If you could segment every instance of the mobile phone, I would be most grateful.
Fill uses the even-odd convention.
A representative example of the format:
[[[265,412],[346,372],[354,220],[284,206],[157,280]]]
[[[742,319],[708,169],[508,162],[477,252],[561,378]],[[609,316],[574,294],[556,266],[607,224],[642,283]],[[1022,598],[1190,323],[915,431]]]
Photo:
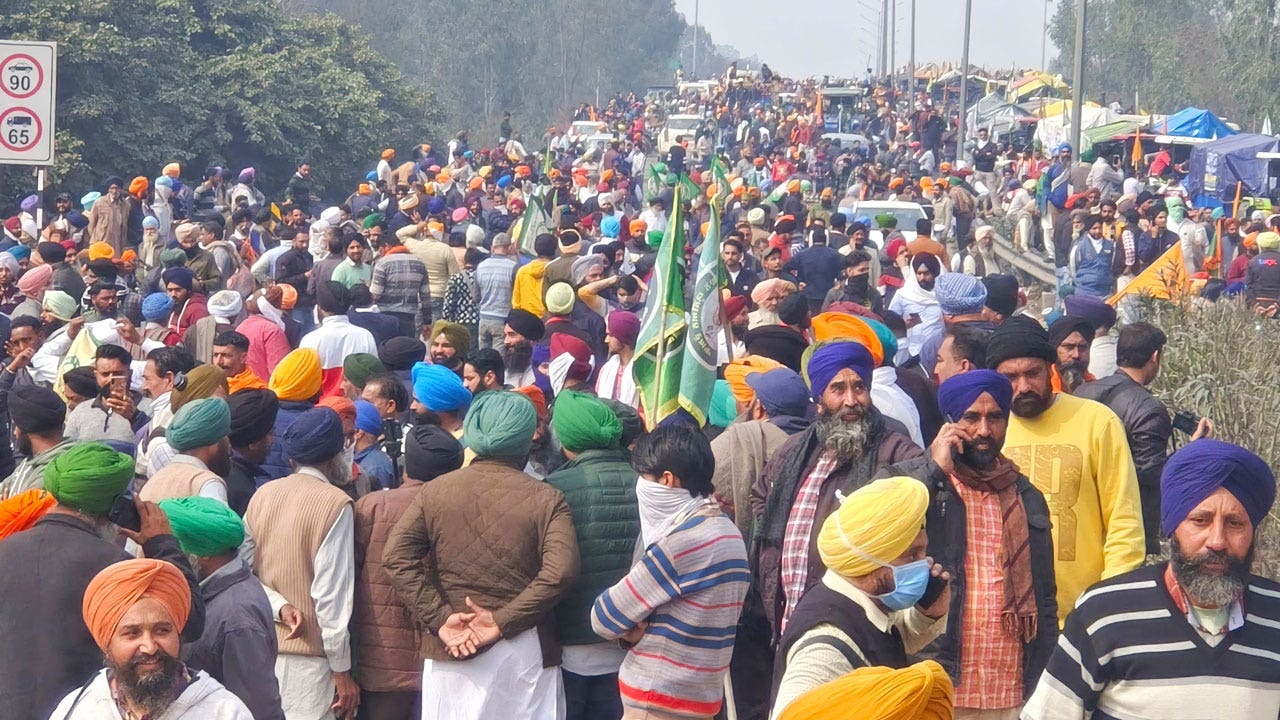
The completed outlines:
[[[1172,427],[1188,435],[1194,435],[1199,425],[1200,419],[1193,413],[1185,410],[1176,412],[1173,416],[1172,421]]]
[[[949,581],[944,579],[940,576],[931,576],[924,593],[917,604],[922,607],[928,607],[939,597],[949,584]]]
[[[136,532],[141,530],[141,518],[133,498],[121,494],[115,497],[105,517],[111,522],[119,527]]]

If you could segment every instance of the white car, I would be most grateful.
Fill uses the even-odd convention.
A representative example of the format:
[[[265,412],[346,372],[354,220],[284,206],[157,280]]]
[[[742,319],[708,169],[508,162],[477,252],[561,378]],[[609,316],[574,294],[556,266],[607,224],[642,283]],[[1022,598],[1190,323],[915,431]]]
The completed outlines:
[[[658,135],[657,150],[660,156],[664,156],[669,149],[678,143],[679,138],[684,137],[693,145],[698,129],[702,127],[704,120],[702,115],[670,115]]]
[[[606,123],[595,121],[575,121],[570,126],[567,133],[571,141],[575,142],[579,139],[584,137],[608,132]]]
[[[869,238],[879,249],[884,250],[883,232],[876,219],[878,215],[893,215],[897,221],[896,227],[908,242],[916,237],[915,229],[917,221],[928,217],[921,205],[913,202],[883,201],[860,201],[848,208],[841,208],[851,225],[857,217],[864,216],[870,218]]]

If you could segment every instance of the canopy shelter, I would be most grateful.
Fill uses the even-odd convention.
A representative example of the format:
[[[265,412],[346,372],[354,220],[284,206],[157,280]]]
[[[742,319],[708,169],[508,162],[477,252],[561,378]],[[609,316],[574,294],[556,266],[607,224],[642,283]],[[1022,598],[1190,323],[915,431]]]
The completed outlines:
[[[967,135],[974,136],[978,128],[989,128],[993,137],[1003,137],[1018,131],[1026,121],[1035,121],[1032,114],[1008,102],[999,93],[990,93],[969,108],[966,114]]]
[[[1143,121],[1128,119],[1124,119],[1083,130],[1081,134],[1081,144],[1080,153],[1092,151],[1094,145],[1116,141],[1120,142],[1132,139],[1134,132],[1145,125]]]
[[[1152,132],[1165,135],[1201,138],[1222,138],[1237,133],[1224,123],[1210,111],[1193,107],[1189,107],[1168,116],[1152,125]]]
[[[1070,87],[1058,76],[1054,76],[1041,71],[1032,71],[1009,83],[1007,98],[1012,102],[1020,102],[1033,97],[1067,97],[1070,93]]]
[[[1270,193],[1272,182],[1269,171],[1270,161],[1267,157],[1259,157],[1259,153],[1274,153],[1280,150],[1280,140],[1270,135],[1244,133],[1233,135],[1199,145],[1192,149],[1185,184],[1194,205],[1214,207],[1234,201],[1239,186],[1241,196],[1264,196]]]

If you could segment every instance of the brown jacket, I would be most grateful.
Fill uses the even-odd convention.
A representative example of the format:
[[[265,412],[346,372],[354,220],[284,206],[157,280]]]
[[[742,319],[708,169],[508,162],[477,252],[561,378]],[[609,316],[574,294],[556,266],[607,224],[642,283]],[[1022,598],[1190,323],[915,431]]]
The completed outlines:
[[[356,502],[354,512],[356,577],[353,612],[350,625],[357,664],[357,679],[362,689],[373,692],[414,691],[420,690],[423,665],[419,657],[422,631],[415,624],[412,615],[397,595],[385,570],[383,556],[388,537],[393,527],[414,502],[424,484],[418,481],[408,480],[399,488],[365,495]]]
[[[468,611],[467,598],[492,612],[503,637],[510,638],[537,626],[542,646],[544,667],[552,667],[560,663],[560,648],[550,629],[550,610],[572,586],[579,572],[578,545],[569,507],[561,492],[505,464],[480,457],[469,466],[441,476],[425,486],[391,531],[383,558],[384,567],[396,591],[424,629],[420,651],[423,657],[434,660],[451,659],[435,633],[452,613]]]

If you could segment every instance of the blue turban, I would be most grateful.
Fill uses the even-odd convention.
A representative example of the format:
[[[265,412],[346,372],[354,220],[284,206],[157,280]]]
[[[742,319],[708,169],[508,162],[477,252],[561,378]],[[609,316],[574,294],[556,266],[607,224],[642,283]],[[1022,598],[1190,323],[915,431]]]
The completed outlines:
[[[173,302],[171,297],[167,294],[163,292],[155,292],[146,296],[142,303],[141,310],[144,319],[148,321],[158,322],[169,315],[173,308]]]
[[[171,420],[166,430],[166,438],[171,447],[180,452],[196,448],[214,445],[229,434],[231,427],[231,418],[228,404],[223,398],[203,398],[184,403]]]
[[[159,229],[159,220],[154,216],[145,216],[142,221],[142,227],[145,229]],[[166,179],[168,179],[166,175]]]
[[[505,189],[511,185],[512,181],[512,176],[508,174],[505,174],[498,178],[496,182],[497,187],[501,189]]]
[[[1247,512],[1254,528],[1258,527],[1272,506],[1276,496],[1276,483],[1274,475],[1266,463],[1255,454],[1239,446],[1213,439],[1200,439],[1188,444],[1169,457],[1161,476],[1161,523],[1164,536],[1170,536],[1191,511],[1220,487],[1224,488],[1238,500]]]
[[[446,208],[446,204],[443,198],[432,196],[427,202],[427,210],[429,215],[436,215],[445,212]]]
[[[473,399],[472,394],[466,389],[458,375],[444,366],[419,362],[412,367],[411,374],[414,398],[431,412],[452,412],[465,411]]]
[[[287,457],[301,464],[312,464],[327,461],[342,451],[344,443],[344,434],[341,420],[337,412],[327,407],[316,407],[299,414],[289,425],[280,439]]]
[[[193,289],[195,277],[193,272],[188,267],[174,267],[164,271],[161,276],[162,281],[166,286],[171,283],[178,285],[184,288],[189,292]]]
[[[869,350],[860,343],[848,341],[835,341],[816,345],[813,349],[806,365],[802,368],[804,376],[809,386],[812,398],[816,401],[821,397],[829,383],[844,369],[852,369],[869,389],[872,383],[872,375],[875,362]]]
[[[620,235],[621,226],[620,221],[615,216],[607,216],[601,220],[601,232],[604,237],[616,239]]]
[[[356,409],[356,420],[355,425],[356,429],[376,437],[382,434],[382,418],[375,405],[365,400],[361,399],[354,402]]]
[[[157,186],[164,186],[175,190],[175,181],[168,176],[164,175],[156,179],[154,183]]]
[[[892,330],[885,324],[872,318],[859,316],[858,319],[871,327],[880,343],[882,347],[883,359],[882,365],[892,365],[892,362],[898,351],[898,339]]]
[[[955,375],[941,383],[938,389],[938,401],[940,409],[948,418],[948,422],[954,422],[962,416],[983,393],[989,393],[1004,414],[1008,414],[1013,394],[1011,383],[1006,377],[992,370],[980,369]]]
[[[378,175],[376,170],[371,170],[366,174],[365,179],[366,181],[373,182],[378,179]]]
[[[82,230],[88,226],[88,218],[82,213],[78,211],[72,210],[67,213],[66,218],[71,225],[78,230]],[[84,205],[86,213],[89,209],[89,207],[97,199],[96,197],[89,200],[88,204]],[[90,193],[92,196],[94,193]]]
[[[16,245],[5,250],[18,260],[26,259],[30,257],[31,252],[30,248],[24,245]]]
[[[934,291],[941,313],[948,315],[964,315],[981,313],[987,298],[987,289],[978,278],[962,273],[948,273],[938,276],[935,284]]]
[[[40,199],[38,195],[32,194],[23,199],[20,204],[20,210],[25,213],[34,214],[39,205]]]

